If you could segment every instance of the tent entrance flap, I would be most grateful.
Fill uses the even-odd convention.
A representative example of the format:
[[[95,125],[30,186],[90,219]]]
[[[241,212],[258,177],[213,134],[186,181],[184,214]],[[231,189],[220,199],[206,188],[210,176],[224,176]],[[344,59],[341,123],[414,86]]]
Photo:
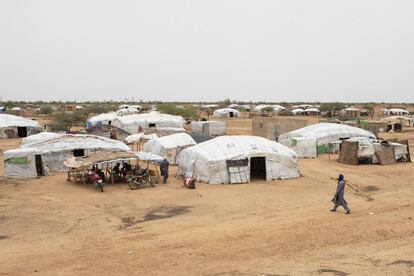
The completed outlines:
[[[260,180],[266,180],[266,161],[265,157],[251,157],[250,160],[250,175],[251,179]]]
[[[240,159],[226,160],[229,176],[229,180],[230,184],[235,184],[248,183],[249,181],[249,174],[248,159],[246,158],[244,159]]]
[[[229,112],[229,117],[231,118],[235,117],[234,116],[233,112]]]
[[[42,156],[40,155],[35,155],[35,164],[36,168],[37,176],[43,176],[44,174],[42,160]]]
[[[17,127],[18,137],[22,138],[27,137],[27,127]]]

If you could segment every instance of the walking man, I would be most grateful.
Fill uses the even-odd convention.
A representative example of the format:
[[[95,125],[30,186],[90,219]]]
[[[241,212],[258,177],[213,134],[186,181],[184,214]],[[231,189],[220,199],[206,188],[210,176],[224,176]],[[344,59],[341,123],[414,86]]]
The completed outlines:
[[[164,159],[160,164],[160,168],[161,176],[163,176],[163,184],[166,184],[168,179],[169,163],[165,158]]]
[[[345,185],[345,180],[343,175],[339,173],[337,189],[332,201],[334,203],[334,207],[330,210],[333,212],[335,212],[338,207],[338,206],[342,206],[346,211],[346,215],[350,213],[350,209],[348,207],[346,200],[344,199]]]

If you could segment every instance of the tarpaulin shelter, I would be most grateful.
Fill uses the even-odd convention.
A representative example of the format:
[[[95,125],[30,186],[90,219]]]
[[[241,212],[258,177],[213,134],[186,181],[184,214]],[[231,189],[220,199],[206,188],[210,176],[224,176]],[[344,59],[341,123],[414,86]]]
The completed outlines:
[[[320,123],[318,124],[311,125],[283,134],[279,136],[279,142],[284,145],[292,149],[298,153],[299,157],[307,157],[312,158],[317,157],[318,154],[326,153],[328,150],[328,145],[336,141],[357,137],[363,137],[375,139],[375,135],[368,131],[355,127],[342,124],[328,123]]]
[[[120,117],[114,119],[112,123],[115,126],[123,129],[127,131],[132,134],[139,133],[149,129],[153,129],[165,127],[183,128],[185,121],[182,116],[178,116],[166,114],[162,114],[158,112],[154,111],[153,112],[138,114],[128,115]]]
[[[240,112],[237,110],[233,108],[221,108],[223,109],[218,109],[213,112],[213,116],[219,117],[223,117],[232,118],[240,117]]]
[[[0,138],[11,138],[26,137],[43,131],[42,127],[37,122],[23,117],[7,114],[0,114]]]
[[[114,119],[119,117],[116,112],[111,112],[109,113],[105,113],[92,117],[88,119],[86,124],[86,128],[99,127],[103,126],[104,125],[111,125]]]
[[[384,141],[358,137],[341,141],[339,161],[341,163],[357,165],[361,163],[378,164],[393,164],[399,161],[411,161],[409,154],[408,143],[404,144],[392,142],[384,140]]]
[[[194,177],[199,181],[206,182],[211,184],[238,183],[247,183],[254,179],[262,179],[268,181],[279,179],[295,178],[300,176],[297,154],[292,150],[280,144],[258,136],[220,136],[213,139],[185,149],[178,155],[177,160],[181,174],[190,177]]]
[[[47,139],[40,137],[33,139],[32,141],[38,140],[40,142],[33,142],[22,144],[20,148],[9,150],[4,153],[4,175],[12,177],[34,177],[44,175],[48,175],[49,171],[60,171],[65,170],[64,161],[71,157],[84,156],[96,151],[126,151],[130,150],[128,146],[120,141],[92,135],[72,134],[64,134],[59,137]]]
[[[144,144],[144,152],[150,152],[163,157],[167,159],[170,164],[176,164],[176,157],[182,150],[186,148],[197,144],[193,138],[189,134],[185,133],[180,133],[176,134],[170,135],[150,140]]]

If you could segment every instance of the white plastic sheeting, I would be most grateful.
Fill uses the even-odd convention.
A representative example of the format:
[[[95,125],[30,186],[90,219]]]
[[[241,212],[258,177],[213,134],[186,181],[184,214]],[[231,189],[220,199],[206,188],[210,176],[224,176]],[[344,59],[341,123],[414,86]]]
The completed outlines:
[[[215,136],[224,135],[226,134],[226,124],[225,122],[215,121],[192,121],[191,124],[192,132],[198,134],[202,134]]]
[[[87,120],[87,126],[85,127],[89,128],[102,125],[109,125],[114,119],[118,117],[118,116],[115,112],[111,112],[109,113],[105,113],[92,117],[91,118]]]
[[[9,177],[18,178],[26,178],[37,177],[37,173],[35,159],[35,155],[39,153],[34,149],[15,149],[13,150],[9,150],[4,153],[4,175]]]
[[[266,165],[266,180],[269,181],[276,179],[280,179],[295,178],[300,176],[297,154],[292,150],[276,142],[271,141],[265,138],[254,136],[221,136],[216,138],[185,149],[177,156],[177,162],[184,174],[188,176],[194,176],[197,180],[213,184],[229,183],[231,182],[229,170],[227,166],[227,160],[239,160],[248,159],[248,164],[245,168],[247,172],[246,176],[248,181],[250,180],[250,160],[254,157],[264,157]]]
[[[357,137],[358,138],[352,138],[347,141],[358,141],[358,152],[357,157],[360,158],[365,157],[372,158],[372,163],[379,163],[379,162],[375,154],[376,151],[380,151],[383,146],[380,140],[373,140],[373,139]],[[388,142],[388,145],[394,148],[395,161],[402,158],[407,159],[408,150],[406,145],[398,143],[392,142]]]
[[[125,143],[130,144],[136,142],[148,141],[149,140],[158,138],[158,135],[155,133],[146,134],[144,133],[137,133],[139,134],[134,134],[130,135],[124,139]]]
[[[314,137],[297,137],[292,139],[291,148],[292,149],[297,153],[299,157],[304,158],[313,158],[317,157],[317,139]]]
[[[392,108],[390,109],[385,109],[384,112],[385,115],[408,115],[409,113],[408,111],[403,109],[397,108]]]
[[[150,152],[163,157],[167,159],[170,164],[176,164],[176,157],[179,152],[185,148],[192,146],[197,144],[191,136],[186,133],[180,133],[161,137],[156,139],[150,140],[144,144],[144,152]]]
[[[218,109],[213,112],[213,116],[222,117],[238,117],[240,116],[240,112],[237,110],[233,108],[221,108],[223,109]]]
[[[9,168],[4,170],[4,176],[27,177],[27,175],[33,175],[33,168],[35,160],[33,156],[36,155],[41,155],[43,166],[46,167],[52,171],[58,171],[66,169],[63,163],[66,159],[73,156],[73,150],[84,150],[84,154],[87,155],[92,152],[101,150],[116,151],[130,151],[129,147],[125,144],[119,141],[93,135],[73,134],[64,134],[57,138],[43,139],[36,139],[40,142],[37,142],[22,144],[20,148],[11,150],[4,152],[5,156],[11,156],[15,155],[21,158],[8,160],[5,157],[5,166]],[[28,162],[23,162],[25,156]],[[9,166],[9,164],[13,164],[13,166]]]
[[[23,117],[7,114],[0,114],[0,128],[15,127],[39,127],[41,126],[37,122]]]
[[[139,114],[129,115],[113,119],[112,125],[125,130],[132,134],[135,134],[141,132],[140,130],[143,130],[151,128],[164,127],[174,127],[183,128],[185,120],[181,116],[177,116],[166,114],[162,114],[158,112],[152,111],[154,112]]]
[[[304,110],[300,108],[296,108],[292,110],[291,111],[293,115],[303,115],[304,111]]]
[[[161,137],[162,136],[166,136],[179,133],[183,133],[187,131],[184,128],[180,127],[157,127],[156,130],[157,135]]]
[[[64,134],[55,133],[51,132],[44,132],[37,134],[26,137],[22,139],[22,143],[23,145],[39,143],[45,141],[52,139],[58,138],[63,136]]]
[[[375,135],[368,131],[358,128],[342,124],[326,123],[320,123],[318,124],[310,125],[303,128],[280,135],[279,140],[280,143],[298,151],[301,152],[301,157],[316,157],[316,155],[309,153],[314,153],[313,144],[303,143],[296,143],[297,138],[314,138],[316,142],[317,153],[325,153],[327,150],[328,144],[339,140],[357,137],[363,137],[375,139]]]

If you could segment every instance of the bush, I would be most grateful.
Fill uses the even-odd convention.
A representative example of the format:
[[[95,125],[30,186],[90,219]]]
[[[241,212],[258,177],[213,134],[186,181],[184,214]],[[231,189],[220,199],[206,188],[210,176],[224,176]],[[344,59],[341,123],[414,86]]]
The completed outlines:
[[[49,115],[53,114],[53,110],[51,106],[45,105],[44,105],[40,107],[40,114],[44,114]]]
[[[158,110],[162,113],[181,116],[185,118],[186,119],[197,119],[198,117],[196,110],[186,107],[185,109],[177,108],[175,105],[171,104],[161,104],[158,106]]]
[[[53,117],[53,121],[52,122],[49,126],[52,131],[63,131],[70,132],[73,126],[85,124],[87,117],[85,113],[81,111],[76,111],[78,112],[70,113],[60,112],[55,114]]]
[[[346,107],[344,103],[335,102],[333,103],[322,103],[320,106],[320,111],[339,111],[345,108]]]

